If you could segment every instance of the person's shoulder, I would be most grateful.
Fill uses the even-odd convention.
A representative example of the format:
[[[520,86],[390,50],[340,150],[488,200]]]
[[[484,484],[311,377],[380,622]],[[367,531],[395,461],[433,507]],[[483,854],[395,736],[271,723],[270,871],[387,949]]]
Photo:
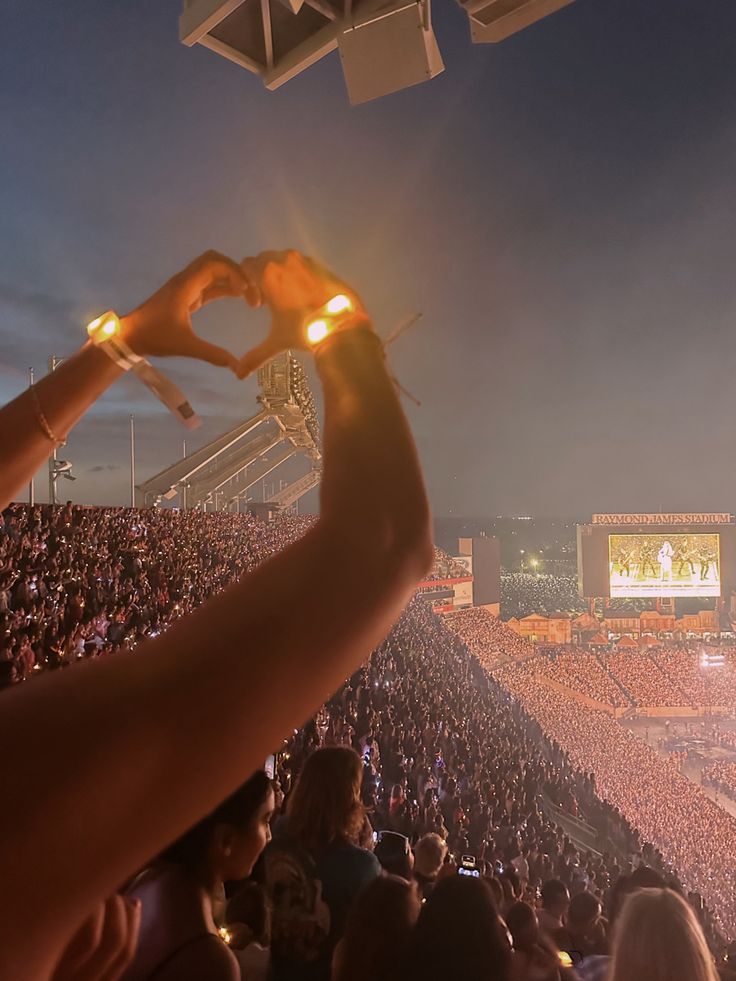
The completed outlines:
[[[373,852],[353,844],[346,844],[340,848],[342,853],[341,859],[349,864],[354,870],[359,871],[367,875],[379,875],[381,871],[381,866],[379,861]]]

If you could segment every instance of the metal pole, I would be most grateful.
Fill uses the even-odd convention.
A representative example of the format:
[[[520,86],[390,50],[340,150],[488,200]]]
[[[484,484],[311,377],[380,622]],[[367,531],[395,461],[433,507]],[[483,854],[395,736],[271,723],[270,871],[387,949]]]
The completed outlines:
[[[57,504],[56,495],[55,466],[57,459],[57,449],[55,445],[48,464],[49,494],[49,502],[53,505]],[[56,370],[57,363],[57,358],[53,354],[49,359],[48,365],[50,373]]]
[[[29,484],[29,505],[32,509],[35,503],[35,482],[34,477],[31,477]],[[34,382],[34,369],[29,366],[29,387],[33,388]]]
[[[130,507],[135,508],[135,427],[134,416],[132,413],[130,416]]]
[[[186,439],[182,439],[182,459],[185,459],[187,451],[186,450]]]

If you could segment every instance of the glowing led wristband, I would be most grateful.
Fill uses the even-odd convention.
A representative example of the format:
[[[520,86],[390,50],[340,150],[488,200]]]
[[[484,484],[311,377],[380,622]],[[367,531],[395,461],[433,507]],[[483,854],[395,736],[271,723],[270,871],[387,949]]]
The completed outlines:
[[[90,322],[87,326],[87,332],[92,343],[104,350],[107,355],[124,371],[128,371],[136,364],[144,360],[130,349],[121,336],[121,326],[119,317],[112,311],[108,311]]]
[[[91,342],[102,350],[124,371],[132,370],[137,376],[178,419],[187,428],[194,429],[201,425],[201,420],[179,388],[145,359],[133,352],[121,336],[121,326],[119,317],[111,310],[89,322],[87,332]]]
[[[369,321],[367,314],[361,310],[356,310],[355,305],[351,299],[346,294],[336,294],[325,305],[310,315],[305,324],[305,333],[308,344],[313,348],[317,346],[329,336],[340,331],[366,325]]]

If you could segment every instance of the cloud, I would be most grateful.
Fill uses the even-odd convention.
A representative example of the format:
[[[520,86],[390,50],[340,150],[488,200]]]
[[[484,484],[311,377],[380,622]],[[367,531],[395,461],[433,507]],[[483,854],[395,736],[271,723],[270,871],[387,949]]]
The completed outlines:
[[[95,473],[111,471],[116,471],[122,468],[116,464],[107,464],[105,465],[97,465],[87,468],[87,473]]]
[[[37,317],[57,321],[71,317],[73,310],[73,305],[70,300],[43,292],[29,292],[7,283],[0,283],[0,304],[4,304]]]

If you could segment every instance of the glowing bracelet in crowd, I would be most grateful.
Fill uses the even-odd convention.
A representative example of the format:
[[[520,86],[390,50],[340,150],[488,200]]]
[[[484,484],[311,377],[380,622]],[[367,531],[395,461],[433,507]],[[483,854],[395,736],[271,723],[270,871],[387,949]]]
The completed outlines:
[[[355,305],[351,299],[346,294],[339,294],[334,296],[322,307],[311,314],[305,325],[306,338],[310,346],[314,348],[331,335],[340,331],[366,325],[370,322],[368,316],[361,310],[356,310]]]
[[[194,429],[201,425],[201,420],[179,388],[154,367],[144,358],[134,353],[121,336],[120,318],[112,311],[108,311],[90,322],[86,329],[91,342],[102,350],[124,371],[132,370],[137,376],[187,428]]]

